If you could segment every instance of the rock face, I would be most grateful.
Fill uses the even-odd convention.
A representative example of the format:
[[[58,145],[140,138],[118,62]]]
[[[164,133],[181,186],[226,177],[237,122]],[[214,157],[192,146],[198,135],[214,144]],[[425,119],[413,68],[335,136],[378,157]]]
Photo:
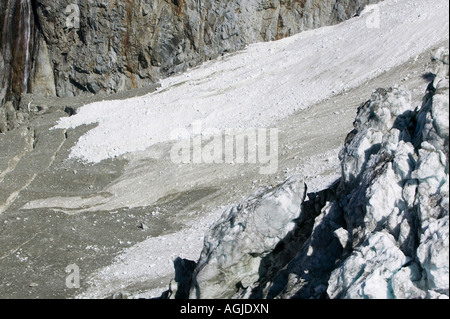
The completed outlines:
[[[16,109],[22,93],[26,92],[48,96],[68,97],[102,92],[111,93],[145,86],[156,82],[161,78],[186,69],[225,53],[243,49],[247,44],[278,39],[309,29],[337,23],[350,18],[367,4],[377,0],[265,0],[213,1],[179,0],[76,1],[72,0],[53,1],[47,0],[7,0],[0,3],[0,53],[1,100],[14,102]]]
[[[32,51],[33,35],[35,32],[31,0],[5,0],[0,5],[0,91],[1,93],[0,98],[7,96],[11,98],[15,97],[28,90],[28,80],[30,76],[30,69],[32,57]]]
[[[428,88],[421,108],[413,109],[410,94],[405,88],[376,89],[369,101],[359,107],[353,130],[348,136],[340,155],[343,176],[333,187],[318,194],[308,194],[308,200],[302,200],[305,189],[293,180],[270,192],[265,191],[249,198],[246,202],[227,212],[206,237],[204,249],[194,272],[191,298],[403,298],[449,298],[449,121],[449,49],[440,49],[434,53],[435,78]]]

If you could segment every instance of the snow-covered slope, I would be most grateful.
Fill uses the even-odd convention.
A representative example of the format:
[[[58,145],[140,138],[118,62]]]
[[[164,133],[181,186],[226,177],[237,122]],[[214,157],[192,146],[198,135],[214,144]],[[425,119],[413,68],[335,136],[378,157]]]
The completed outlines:
[[[132,152],[146,149],[156,143],[168,141],[176,128],[188,128],[196,121],[201,121],[202,127],[213,129],[267,127],[294,112],[342,91],[359,85],[415,56],[427,48],[448,38],[449,17],[447,0],[426,1],[422,0],[387,0],[365,10],[362,14],[339,25],[305,32],[289,38],[275,42],[251,45],[244,51],[207,63],[186,73],[162,81],[162,88],[147,96],[121,101],[98,102],[82,107],[74,117],[63,118],[55,128],[65,129],[72,128],[85,124],[98,123],[97,127],[82,136],[71,152],[71,156],[89,162],[97,162]]]

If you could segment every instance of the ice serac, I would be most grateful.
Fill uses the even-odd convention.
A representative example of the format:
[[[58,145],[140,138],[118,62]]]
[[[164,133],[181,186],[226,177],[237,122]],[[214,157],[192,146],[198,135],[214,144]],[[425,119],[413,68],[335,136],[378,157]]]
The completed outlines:
[[[203,251],[194,273],[191,290],[191,298],[329,298],[374,299],[449,298],[449,163],[449,71],[448,48],[435,51],[432,59],[434,79],[429,85],[421,107],[414,107],[409,90],[401,87],[375,90],[370,99],[358,108],[353,131],[349,133],[340,155],[342,176],[333,186],[318,193],[305,195],[305,188],[298,177],[271,191],[264,189],[222,216],[221,220],[208,233]]]
[[[449,78],[448,49],[438,49],[433,56],[435,79],[429,86],[420,109],[416,111],[411,105],[408,92],[400,87],[375,92],[371,99],[358,110],[355,126],[341,154],[343,177],[340,191],[345,220],[352,242],[352,251],[331,274],[327,291],[330,298],[449,298],[449,244],[448,143],[449,139],[448,120]]]
[[[264,272],[264,260],[296,226],[296,219],[301,218],[303,201],[306,195],[306,188],[303,181],[300,177],[293,177],[280,186],[270,191],[263,189],[230,210],[224,213],[222,217],[206,236],[204,247],[193,276],[193,285],[191,289],[191,298],[231,298],[238,291],[252,285],[259,280],[260,274]]]
[[[161,78],[177,73],[223,54],[240,50],[250,43],[275,40],[293,35],[304,30],[335,24],[352,17],[367,4],[378,0],[237,0],[209,1],[186,0],[172,1],[162,0],[94,1],[52,0],[8,0],[0,2],[0,79],[1,83],[0,105],[11,100],[18,109],[17,101],[23,92],[52,96],[66,97],[100,93],[113,93],[147,86],[156,82]]]

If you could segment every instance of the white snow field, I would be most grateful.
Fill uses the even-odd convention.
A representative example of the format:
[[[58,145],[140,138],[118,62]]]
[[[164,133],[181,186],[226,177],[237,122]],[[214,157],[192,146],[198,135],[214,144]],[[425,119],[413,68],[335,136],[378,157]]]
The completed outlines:
[[[318,189],[336,178],[339,170],[338,151],[344,141],[341,137],[330,149],[326,143],[314,151],[307,141],[315,129],[320,130],[320,126],[338,126],[345,121],[339,118],[345,116],[350,125],[356,113],[356,108],[343,109],[339,102],[351,98],[342,93],[354,88],[364,87],[368,81],[396,68],[449,38],[449,4],[447,0],[387,0],[368,8],[359,16],[338,25],[305,32],[280,41],[250,45],[247,49],[206,63],[183,74],[164,79],[158,92],[127,100],[99,102],[81,107],[76,115],[61,119],[54,129],[68,129],[87,124],[99,123],[81,138],[73,148],[70,157],[89,163],[97,163],[110,158],[126,156],[129,161],[124,175],[104,191],[114,195],[85,198],[57,198],[32,201],[23,208],[53,207],[60,210],[77,208],[81,211],[106,210],[128,207],[145,206],[172,191],[180,191],[209,180],[208,185],[224,189],[225,194],[239,193],[243,188],[235,190],[230,176],[234,174],[239,183],[238,168],[229,166],[226,171],[217,165],[200,169],[194,167],[163,164],[161,158],[167,159],[168,146],[174,131],[180,128],[190,129],[193,123],[200,120],[202,127],[222,130],[273,126],[283,122],[294,128],[285,131],[294,134],[303,134],[301,138],[306,156],[299,172],[318,177],[313,188]],[[167,288],[174,271],[172,261],[176,256],[197,260],[201,251],[205,232],[226,208],[226,199],[219,203],[216,199],[215,205],[225,205],[208,207],[184,220],[185,229],[155,238],[150,238],[126,250],[110,265],[99,270],[87,279],[90,287],[77,298],[104,298],[122,290],[131,290],[133,297],[155,297]],[[316,108],[294,120],[289,116],[300,110],[312,107]],[[258,174],[246,178],[255,179],[256,186],[260,185]],[[325,170],[330,170],[330,176],[323,178],[319,177]],[[320,111],[320,100],[329,104]],[[368,100],[370,94],[352,99]],[[278,177],[265,177],[264,182],[269,181]],[[320,134],[329,134],[335,130],[329,129]],[[151,154],[143,152],[153,146]],[[170,171],[162,175],[160,169]]]
[[[82,136],[71,152],[71,157],[94,163],[135,151],[142,151],[156,143],[168,141],[176,128],[189,128],[195,121],[201,121],[203,129],[212,128],[217,130],[262,127],[268,127],[275,122],[328,97],[359,85],[417,55],[429,47],[448,38],[449,17],[448,12],[449,4],[447,0],[388,0],[367,8],[360,17],[351,19],[338,25],[304,32],[289,38],[274,42],[251,45],[245,50],[202,65],[183,74],[163,80],[161,89],[154,93],[141,97],[125,100],[98,102],[82,107],[75,116],[63,118],[55,128],[67,129],[86,124],[98,123],[97,127]]]

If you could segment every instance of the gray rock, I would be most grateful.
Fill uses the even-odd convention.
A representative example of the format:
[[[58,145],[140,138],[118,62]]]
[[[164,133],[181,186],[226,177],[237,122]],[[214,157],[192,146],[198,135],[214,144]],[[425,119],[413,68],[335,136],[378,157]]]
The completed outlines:
[[[12,102],[8,101],[10,102],[6,102],[4,106],[0,108],[0,133],[3,133],[16,127],[20,124],[20,120],[17,115],[16,111]]]
[[[140,229],[144,231],[148,230],[149,228],[150,227],[143,222],[141,222],[138,227]]]

